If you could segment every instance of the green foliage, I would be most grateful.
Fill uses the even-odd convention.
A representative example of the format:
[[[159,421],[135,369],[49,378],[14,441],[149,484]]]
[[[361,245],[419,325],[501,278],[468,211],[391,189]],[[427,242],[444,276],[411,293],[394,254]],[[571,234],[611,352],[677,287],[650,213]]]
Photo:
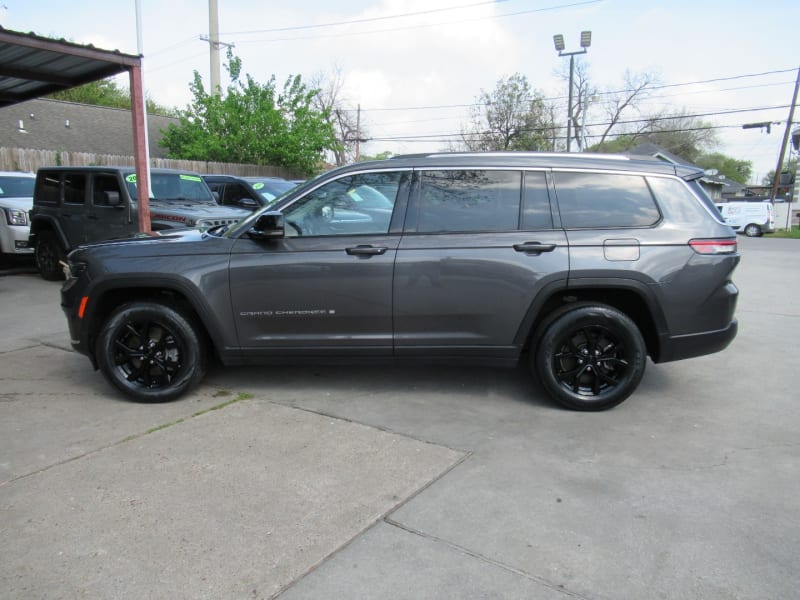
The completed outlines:
[[[389,158],[394,154],[390,151],[384,151],[373,155],[362,154],[360,157],[360,162],[378,160],[384,160]]]
[[[784,164],[782,171],[788,173],[792,176],[796,173],[797,167],[798,159],[794,158],[789,158]],[[762,181],[762,185],[772,186],[775,174],[775,170],[771,169],[763,179]]]
[[[125,109],[131,109],[131,102],[130,91],[125,88],[120,88],[113,79],[103,79],[51,94],[47,98],[77,103]],[[149,98],[145,99],[148,114],[149,113],[171,116],[176,114],[176,110],[158,104]]]
[[[325,150],[333,148],[336,143],[332,126],[327,120],[328,114],[312,109],[312,101],[317,92],[306,87],[299,76],[289,77],[279,91],[274,76],[265,84],[260,84],[247,74],[242,78],[242,62],[229,52],[227,66],[231,81],[224,95],[207,92],[198,73],[194,72],[194,79],[190,86],[194,99],[188,107],[179,113],[180,126],[170,125],[165,132],[160,144],[167,149],[170,158],[280,166],[284,166],[302,175],[311,175],[318,171]]]
[[[702,155],[697,159],[696,164],[706,169],[716,169],[721,174],[739,183],[743,184],[747,184],[752,174],[752,161],[738,160],[720,153],[711,153]]]
[[[552,149],[552,139],[555,128],[551,112],[545,104],[542,94],[532,89],[526,77],[518,73],[497,82],[495,89],[490,92],[482,91],[477,100],[477,106],[472,115],[472,123],[468,131],[462,133],[463,144],[471,151],[511,150],[528,151],[547,150]]]

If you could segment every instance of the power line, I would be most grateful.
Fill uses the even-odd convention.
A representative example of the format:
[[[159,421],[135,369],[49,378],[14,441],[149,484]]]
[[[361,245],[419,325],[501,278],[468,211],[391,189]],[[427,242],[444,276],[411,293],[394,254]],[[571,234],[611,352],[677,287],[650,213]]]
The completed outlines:
[[[615,125],[625,124],[648,123],[680,119],[689,119],[721,115],[745,113],[788,108],[789,105],[778,105],[778,106],[738,109],[705,113],[675,115],[616,121]],[[374,137],[369,141],[426,141],[424,140],[435,141],[431,138],[447,138],[460,137],[464,135],[482,135],[481,133],[459,132],[457,133],[440,133],[393,137],[394,136]],[[670,132],[704,130],[711,129],[740,128],[742,125],[706,125],[692,128],[668,129],[659,129],[658,133]],[[542,127],[532,128],[526,131],[558,130],[563,127],[555,125]],[[586,124],[586,128],[612,125],[611,121]],[[630,134],[632,132],[624,132],[617,134],[608,134],[608,136],[614,136]],[[602,137],[599,135],[587,135],[587,137]]]
[[[314,29],[388,20],[445,12],[504,2],[508,2],[510,0],[493,0],[491,1],[479,2],[471,4],[421,11],[367,18],[318,24],[294,26],[246,31],[226,32],[221,33],[220,35],[230,36],[237,35],[249,35],[263,33],[274,33],[290,31]]]
[[[503,18],[571,8],[599,3],[605,0],[583,0],[583,1],[541,8],[489,16],[463,19],[393,28],[387,29],[379,29],[336,34],[328,34],[309,36],[300,36],[284,38],[277,38],[254,40],[238,40],[237,44],[247,44],[315,39],[349,37],[353,36],[402,31],[465,23]],[[225,34],[230,38],[231,34]]]
[[[728,77],[717,78],[649,87],[646,89],[650,90],[679,87],[739,79],[792,72],[796,72],[796,68],[782,69],[758,73],[737,75]],[[400,107],[374,108],[361,108],[361,112],[378,112],[401,111],[424,110],[431,110],[455,108],[467,108],[481,106],[485,106],[485,104],[479,103],[471,103],[467,104],[456,104]],[[599,93],[596,95],[607,95],[617,93],[625,93],[635,91],[632,89],[626,89]],[[544,101],[551,101],[565,99],[567,96],[556,96],[552,97],[543,98]],[[349,111],[353,111],[356,109],[343,109]]]

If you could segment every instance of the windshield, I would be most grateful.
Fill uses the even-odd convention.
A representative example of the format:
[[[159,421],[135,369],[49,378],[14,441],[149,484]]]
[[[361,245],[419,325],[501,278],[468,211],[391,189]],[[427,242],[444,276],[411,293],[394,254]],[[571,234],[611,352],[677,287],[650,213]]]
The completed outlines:
[[[0,176],[0,197],[32,197],[34,188],[35,178],[31,177],[4,176]]]
[[[275,200],[287,192],[295,188],[296,184],[288,181],[273,179],[259,179],[249,178],[250,182],[254,190],[265,199],[267,205],[273,204]]]
[[[189,201],[196,203],[216,204],[210,191],[200,176],[188,173],[151,173],[151,180],[150,199],[166,201]],[[136,174],[132,173],[125,177],[126,185],[131,197],[136,201],[138,192]]]

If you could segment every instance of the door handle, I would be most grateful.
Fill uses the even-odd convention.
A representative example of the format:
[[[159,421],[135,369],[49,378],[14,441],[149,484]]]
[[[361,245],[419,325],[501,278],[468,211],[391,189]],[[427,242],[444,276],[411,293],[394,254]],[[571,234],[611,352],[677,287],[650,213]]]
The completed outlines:
[[[513,247],[516,252],[522,252],[530,254],[539,254],[543,252],[553,252],[557,246],[556,244],[544,244],[537,242],[524,242],[526,243],[514,244]]]
[[[382,255],[387,251],[387,247],[376,247],[369,245],[358,245],[360,246],[351,247],[344,249],[348,255],[365,256]]]

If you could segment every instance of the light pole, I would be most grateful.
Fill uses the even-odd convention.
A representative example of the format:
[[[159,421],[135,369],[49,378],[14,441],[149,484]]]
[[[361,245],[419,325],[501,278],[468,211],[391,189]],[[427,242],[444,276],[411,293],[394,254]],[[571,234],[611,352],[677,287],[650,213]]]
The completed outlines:
[[[588,48],[591,44],[591,31],[582,31],[580,38],[580,45],[582,49],[580,51],[564,52],[565,46],[563,34],[557,34],[553,36],[554,44],[556,50],[560,56],[570,56],[569,81],[568,104],[567,139],[567,152],[571,152],[571,137],[573,89],[574,65],[574,56],[578,54],[586,54]]]

